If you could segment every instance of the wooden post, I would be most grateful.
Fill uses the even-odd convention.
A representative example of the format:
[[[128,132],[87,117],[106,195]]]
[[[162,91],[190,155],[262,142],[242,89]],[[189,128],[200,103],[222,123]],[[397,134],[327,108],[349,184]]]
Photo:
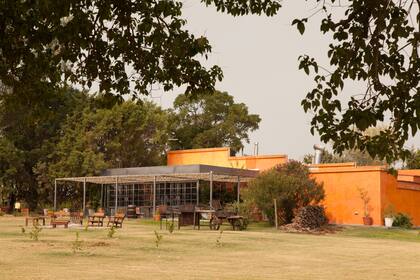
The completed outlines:
[[[58,210],[56,209],[57,205],[57,180],[55,180],[54,183],[54,211]]]
[[[278,221],[277,206],[277,202],[275,198],[274,200],[274,210],[275,222],[275,226],[277,230],[278,228]]]

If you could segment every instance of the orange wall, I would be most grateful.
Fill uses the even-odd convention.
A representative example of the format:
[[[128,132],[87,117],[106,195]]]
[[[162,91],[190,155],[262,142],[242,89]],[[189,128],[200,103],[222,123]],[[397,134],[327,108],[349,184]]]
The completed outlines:
[[[327,166],[318,165],[317,168],[311,168],[311,174],[318,182],[323,182],[325,193],[324,205],[331,223],[342,224],[363,224],[364,206],[359,194],[358,187],[368,191],[368,194],[371,199],[369,205],[370,211],[370,215],[373,219],[374,225],[383,225],[384,209],[391,203],[395,208],[396,212],[401,212],[409,214],[413,219],[413,224],[420,227],[420,170],[400,170],[398,179],[387,173],[386,169],[379,166],[353,167],[337,165],[333,166]]]
[[[363,201],[361,200],[358,188],[361,188],[367,191],[371,199],[369,206],[370,215],[373,219],[374,225],[382,225],[381,210],[381,189],[380,182],[382,170],[380,167],[338,167],[316,168],[311,168],[311,174],[318,182],[322,182],[325,190],[325,199],[323,203],[326,208],[327,215],[331,223],[338,224],[363,224],[364,206]]]
[[[202,164],[219,166],[235,168],[248,169],[265,170],[273,167],[276,165],[285,163],[288,160],[286,155],[250,156],[230,157],[230,148],[208,148],[206,149],[199,149],[183,150],[169,151],[167,155],[167,165],[177,165],[198,164]]]
[[[399,173],[398,179],[391,175],[386,173],[381,174],[382,188],[383,209],[387,207],[390,204],[392,204],[397,212],[401,212],[409,214],[413,220],[413,224],[420,227],[420,184],[418,180],[419,176],[414,176],[411,178],[407,178],[404,174],[416,174],[420,175],[420,170],[400,170]]]

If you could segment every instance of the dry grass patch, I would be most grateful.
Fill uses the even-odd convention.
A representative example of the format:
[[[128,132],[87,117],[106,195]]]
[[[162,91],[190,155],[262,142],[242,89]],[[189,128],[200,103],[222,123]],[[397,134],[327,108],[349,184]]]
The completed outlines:
[[[113,238],[108,238],[106,229],[87,230],[65,229],[43,229],[37,242],[31,240],[20,232],[23,218],[0,217],[0,279],[167,279],[403,279],[416,279],[420,266],[417,261],[420,257],[420,243],[396,240],[376,239],[353,236],[354,228],[332,235],[315,235],[282,233],[259,225],[251,225],[250,230],[239,232],[233,232],[227,227],[222,228],[224,232],[184,228],[180,231],[176,230],[171,234],[166,230],[159,230],[159,225],[147,221],[143,222],[138,220],[125,222],[123,230],[118,228]],[[72,247],[75,242],[75,231],[78,231],[82,249],[74,253]],[[155,229],[162,237],[158,249],[155,244]]]

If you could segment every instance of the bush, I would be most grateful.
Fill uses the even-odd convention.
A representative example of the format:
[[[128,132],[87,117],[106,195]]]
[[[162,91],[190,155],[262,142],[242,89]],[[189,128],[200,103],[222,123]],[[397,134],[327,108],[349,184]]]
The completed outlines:
[[[325,211],[323,206],[315,205],[307,205],[309,206],[302,207],[298,212],[294,220],[295,225],[301,228],[305,228],[314,229],[318,228],[328,223],[328,220],[325,214]]]
[[[277,166],[269,170],[262,172],[258,177],[251,181],[248,188],[244,191],[243,196],[244,200],[256,206],[267,215],[270,222],[274,225],[274,214],[273,199],[277,200],[278,215],[281,223],[291,223],[297,210],[310,204],[320,202],[324,197],[324,191],[322,185],[318,183],[313,179],[309,177],[309,169],[298,161],[289,161],[288,163]]]
[[[409,229],[410,227],[411,229],[413,225],[412,223],[412,219],[408,214],[402,213],[398,213],[394,218],[393,226]]]

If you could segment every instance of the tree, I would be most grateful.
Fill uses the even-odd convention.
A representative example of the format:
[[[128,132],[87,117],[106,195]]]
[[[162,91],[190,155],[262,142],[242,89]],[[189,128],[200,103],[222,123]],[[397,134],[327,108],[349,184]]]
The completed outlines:
[[[206,69],[198,60],[200,56],[205,56],[212,50],[206,37],[197,38],[184,29],[186,22],[181,16],[182,3],[178,1],[98,1],[67,0],[59,1],[46,0],[42,1],[0,1],[0,81],[14,92],[17,98],[24,92],[35,92],[44,87],[56,87],[66,81],[90,87],[93,81],[98,81],[100,91],[109,94],[138,96],[138,94],[148,94],[153,85],[161,84],[166,92],[176,86],[186,85],[186,92],[193,92],[199,90],[212,90],[216,81],[222,78],[221,69],[216,66]],[[36,94],[30,97],[37,98]]]
[[[117,105],[110,109],[101,109],[93,110],[86,108],[81,115],[77,114],[68,119],[63,129],[63,134],[52,157],[56,159],[50,167],[50,174],[55,177],[78,176],[90,176],[97,175],[100,170],[106,167],[113,168],[158,165],[163,163],[168,135],[168,114],[153,103],[149,102],[137,103],[128,101]]]
[[[278,210],[283,223],[290,223],[294,217],[296,210],[307,205],[319,203],[324,197],[324,191],[322,185],[318,183],[313,179],[309,177],[309,168],[296,161],[290,161],[287,163],[263,172],[259,174],[257,178],[250,182],[248,187],[243,194],[244,200],[248,203],[252,202],[262,211],[266,214],[270,222],[274,224],[274,214],[273,199],[277,199]]]
[[[377,165],[385,165],[386,161],[376,158],[372,158],[367,152],[363,152],[359,150],[348,150],[344,151],[341,155],[339,154],[332,153],[326,150],[323,150],[321,158],[321,163],[334,163],[355,162],[358,166]],[[314,155],[310,154],[304,155],[304,163],[310,164],[313,163],[313,159]]]
[[[420,150],[414,150],[414,149],[410,151],[410,155],[408,156],[406,160],[405,167],[407,169],[420,169]]]
[[[261,120],[259,116],[255,114],[249,114],[247,105],[240,103],[235,103],[233,97],[226,92],[214,91],[216,92],[197,95],[195,98],[190,98],[184,95],[179,95],[174,102],[174,106],[172,130],[176,141],[171,141],[171,145],[173,149],[205,148],[227,146],[231,148],[232,154],[240,151],[243,147],[242,141],[249,143],[249,133],[257,129],[258,125]]]
[[[322,33],[332,38],[328,50],[329,66],[318,65],[316,60],[306,55],[300,57],[299,68],[309,75],[313,70],[316,87],[308,93],[302,104],[305,111],[314,113],[311,124],[311,133],[317,131],[324,143],[332,141],[334,151],[340,154],[346,150],[357,150],[366,151],[373,157],[385,158],[388,162],[408,156],[408,150],[403,147],[410,134],[415,135],[420,126],[420,61],[418,51],[420,43],[420,0],[401,1],[393,0],[376,0],[372,1],[354,0],[343,1],[333,0],[328,1],[314,0],[317,6],[312,14],[302,19],[295,19],[292,23],[302,35],[305,31],[305,24],[316,15],[322,15],[320,27]],[[281,5],[275,0],[246,1],[240,0],[229,1],[211,0],[201,0],[208,5],[215,5],[219,11],[230,13],[235,16],[253,13],[269,12],[270,15],[277,13]],[[389,119],[390,126],[378,135],[370,136],[362,134],[366,129]],[[346,85],[356,82],[365,85],[348,100],[342,100]]]
[[[159,165],[163,163],[168,135],[168,113],[153,103],[149,102],[136,102],[127,101],[109,108],[99,109],[86,108],[83,112],[79,112],[67,119],[63,127],[63,134],[54,151],[50,156],[50,161],[39,163],[36,169],[41,189],[50,190],[54,178],[60,177],[91,176],[97,175],[105,168],[116,168]],[[80,197],[77,189],[63,186],[60,192],[62,197],[58,200]]]
[[[178,1],[98,1],[65,0],[61,1],[44,0],[40,1],[1,1],[0,9],[0,81],[12,91],[15,97],[25,100],[49,97],[38,93],[48,87],[54,88],[67,81],[88,86],[98,79],[101,92],[108,96],[130,94],[134,96],[148,93],[153,85],[160,83],[165,91],[177,86],[186,85],[186,93],[213,89],[216,81],[222,78],[221,70],[217,66],[207,69],[198,61],[199,56],[207,56],[211,50],[210,44],[205,37],[196,38],[184,29],[185,21],[182,17],[182,4]],[[333,39],[327,52],[330,66],[324,67],[308,56],[301,56],[299,67],[309,74],[313,69],[316,86],[302,102],[303,110],[313,112],[311,132],[317,131],[324,142],[332,141],[334,151],[341,153],[346,150],[357,149],[390,161],[408,156],[408,152],[403,146],[410,134],[415,135],[420,125],[419,97],[420,63],[418,49],[420,38],[420,0],[399,1],[395,0],[375,0],[371,1],[353,0],[344,1],[332,0],[328,1],[314,0],[319,9],[310,16],[292,21],[301,34],[305,33],[305,23],[315,15],[323,15],[320,26],[322,32]],[[235,15],[256,14],[275,15],[281,7],[279,0],[201,0],[207,5],[215,5],[219,11]],[[345,85],[355,82],[366,85],[347,102],[341,100]],[[362,135],[363,131],[389,118],[390,127],[375,136]]]
[[[37,187],[37,182],[34,170],[39,161],[47,161],[49,155],[54,148],[56,143],[60,136],[60,129],[62,124],[68,115],[72,114],[73,110],[77,110],[87,104],[87,97],[84,93],[67,88],[56,90],[47,89],[38,93],[49,98],[43,98],[34,103],[29,100],[14,97],[12,92],[2,87],[1,93],[0,110],[0,148],[2,151],[2,163],[0,167],[0,174],[8,174],[2,180],[3,187],[6,188],[9,196],[9,203],[13,203],[14,198],[28,202],[30,208],[35,208],[40,191]]]

